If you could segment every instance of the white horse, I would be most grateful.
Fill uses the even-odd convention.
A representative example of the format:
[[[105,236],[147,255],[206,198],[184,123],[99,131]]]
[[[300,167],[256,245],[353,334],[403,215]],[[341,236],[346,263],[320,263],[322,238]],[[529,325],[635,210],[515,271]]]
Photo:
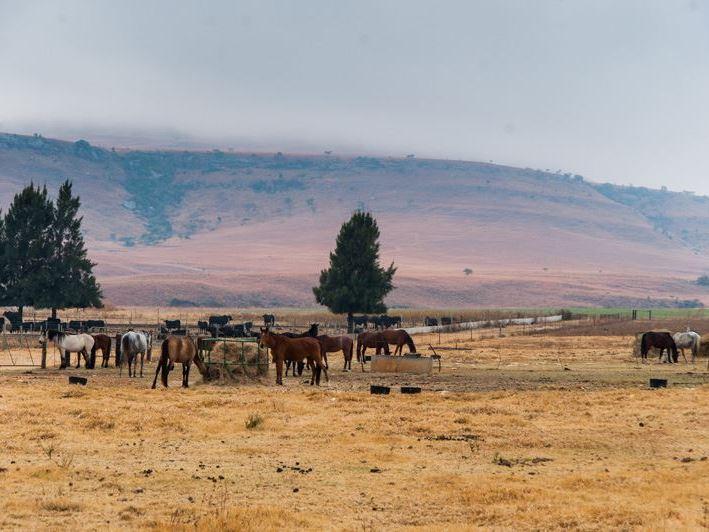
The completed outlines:
[[[149,362],[151,358],[152,344],[152,334],[148,332],[141,332],[129,331],[121,336],[121,351],[119,375],[121,375],[125,360],[128,364],[128,371],[129,377],[135,377],[137,362],[136,357],[140,354],[140,377],[143,377],[144,358],[147,356]]]
[[[91,367],[89,354],[93,348],[94,340],[92,336],[88,334],[67,334],[59,331],[49,330],[40,338],[40,344],[45,344],[52,341],[60,351],[61,361],[60,370],[70,366],[70,354],[74,352],[79,354],[76,367],[78,368],[80,364],[80,356],[84,357],[86,369]]]
[[[701,345],[701,337],[697,332],[687,330],[689,331],[674,334],[673,337],[677,347],[681,351],[686,363],[687,359],[684,353],[684,349],[691,348],[692,356],[692,362],[694,365],[696,357]]]

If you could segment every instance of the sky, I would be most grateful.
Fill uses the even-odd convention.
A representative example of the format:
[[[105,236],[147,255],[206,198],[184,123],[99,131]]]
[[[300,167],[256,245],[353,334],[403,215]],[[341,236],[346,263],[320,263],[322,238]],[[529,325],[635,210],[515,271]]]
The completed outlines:
[[[112,0],[62,1],[0,0],[0,131],[76,138],[94,133],[190,140],[245,150],[354,153],[463,159],[577,173],[593,180],[709,193],[709,0],[395,0],[210,1]]]

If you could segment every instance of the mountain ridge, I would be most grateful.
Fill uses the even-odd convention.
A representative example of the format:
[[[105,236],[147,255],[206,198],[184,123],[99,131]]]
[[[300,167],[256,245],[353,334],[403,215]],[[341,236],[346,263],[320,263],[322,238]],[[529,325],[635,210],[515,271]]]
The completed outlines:
[[[325,263],[340,224],[354,208],[370,209],[381,223],[383,261],[395,260],[400,267],[401,284],[389,299],[398,305],[451,306],[445,302],[455,298],[462,305],[522,306],[521,302],[564,303],[651,300],[663,305],[694,298],[709,303],[706,290],[692,286],[691,280],[705,271],[709,262],[709,197],[687,193],[589,182],[577,175],[552,173],[492,164],[450,160],[358,156],[266,154],[176,150],[115,150],[94,146],[83,140],[74,142],[0,133],[0,205],[6,207],[15,192],[31,180],[55,187],[62,179],[71,178],[82,199],[86,236],[109,300],[127,304],[165,304],[173,299],[196,302],[247,301],[257,305],[259,298],[241,297],[253,291],[269,304],[312,305],[311,287]],[[135,277],[155,285],[156,289],[142,292],[135,287]],[[234,276],[249,280],[256,288],[234,287]],[[564,286],[563,275],[576,280],[576,291]],[[529,282],[518,285],[510,273],[522,274]],[[461,297],[454,298],[447,288],[461,285]],[[643,284],[629,282],[634,277],[648,280]],[[599,284],[598,276],[606,273],[607,279]]]

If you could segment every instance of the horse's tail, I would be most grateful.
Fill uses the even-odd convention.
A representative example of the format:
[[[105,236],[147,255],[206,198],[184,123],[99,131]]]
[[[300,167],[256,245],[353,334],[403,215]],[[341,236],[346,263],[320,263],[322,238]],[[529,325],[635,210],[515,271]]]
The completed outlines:
[[[647,344],[648,340],[647,333],[643,333],[641,336],[640,341],[640,350],[641,356],[645,356],[649,350]]]
[[[169,343],[167,339],[162,342],[161,348],[161,355],[160,359],[159,364],[161,368],[161,381],[166,388],[168,385],[169,347]]]
[[[361,351],[362,343],[360,339],[360,337],[358,334],[356,341],[356,348],[357,362],[361,362]]]
[[[416,352],[416,348],[412,338],[408,333],[408,332],[404,331],[406,344],[407,344],[408,348],[411,353],[415,353]]]

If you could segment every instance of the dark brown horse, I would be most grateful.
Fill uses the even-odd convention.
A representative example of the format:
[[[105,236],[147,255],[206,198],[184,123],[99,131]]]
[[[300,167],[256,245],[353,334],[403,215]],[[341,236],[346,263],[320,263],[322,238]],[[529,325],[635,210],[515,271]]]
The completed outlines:
[[[291,332],[289,331],[282,333],[283,336],[290,338],[299,338],[310,337],[315,338],[318,336],[319,328],[319,323],[312,323],[307,331],[300,333]],[[304,363],[302,362],[298,363],[287,360],[286,363],[286,377],[292,366],[292,373],[295,378],[296,374],[296,365],[297,367],[297,372],[298,376],[302,375],[304,368]],[[326,352],[324,355],[324,362],[326,369],[328,366]]]
[[[327,368],[327,353],[342,351],[344,355],[344,371],[351,370],[351,364],[353,356],[353,348],[354,344],[353,339],[346,335],[338,336],[321,335],[316,338],[320,342],[325,359],[326,366]]]
[[[320,383],[321,372],[324,370],[326,380],[329,380],[326,367],[323,362],[321,344],[316,338],[307,337],[299,338],[291,338],[281,335],[272,333],[268,328],[262,328],[259,341],[261,348],[270,348],[277,370],[277,384],[282,385],[283,366],[285,361],[300,362],[306,359],[312,373],[311,380],[311,385]]]
[[[182,387],[188,388],[189,374],[192,362],[194,361],[201,373],[205,376],[207,369],[197,351],[197,347],[193,339],[188,336],[180,336],[170,335],[162,342],[161,349],[161,355],[157,365],[155,376],[152,388],[156,388],[158,373],[161,372],[161,380],[164,386],[168,388],[168,373],[174,369],[174,363],[182,363]]]
[[[386,329],[380,332],[388,344],[396,345],[394,355],[402,355],[403,347],[405,344],[411,353],[415,353],[416,349],[415,345],[410,335],[403,329]]]
[[[677,362],[679,356],[675,341],[670,332],[657,332],[651,331],[643,334],[641,340],[641,358],[644,363],[647,359],[647,355],[650,349],[655,348],[660,349],[660,359],[662,358],[663,350],[668,349],[668,362]]]
[[[94,345],[91,351],[90,357],[91,363],[91,367],[95,367],[96,357],[96,352],[100,349],[102,353],[102,361],[101,368],[107,368],[111,352],[111,347],[112,341],[110,336],[103,334],[92,335],[94,339]]]
[[[388,343],[382,332],[362,332],[357,337],[357,362],[364,362],[364,358],[366,349],[371,347],[376,349],[376,354],[380,354],[382,349],[386,355],[390,354]]]

